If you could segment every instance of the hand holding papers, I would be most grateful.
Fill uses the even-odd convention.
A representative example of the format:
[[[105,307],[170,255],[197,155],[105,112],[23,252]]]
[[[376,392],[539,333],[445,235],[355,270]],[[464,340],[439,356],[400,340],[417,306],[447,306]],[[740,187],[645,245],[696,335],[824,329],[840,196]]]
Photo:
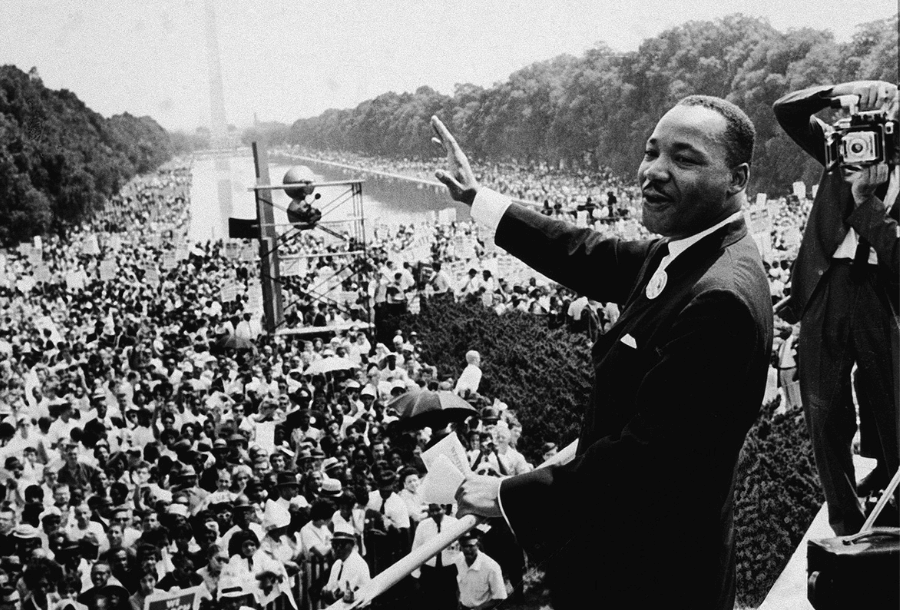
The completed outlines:
[[[473,474],[469,466],[464,449],[456,434],[450,434],[421,455],[429,471],[423,482],[421,489],[423,501],[427,503],[450,504],[460,497],[457,515],[473,514],[485,517],[495,517],[501,515],[498,500],[500,479],[495,477],[481,476]]]
[[[465,479],[471,472],[466,455],[465,450],[456,434],[451,433],[422,454],[422,458],[428,471],[420,490],[423,501],[429,504],[450,504],[454,502],[455,494]]]

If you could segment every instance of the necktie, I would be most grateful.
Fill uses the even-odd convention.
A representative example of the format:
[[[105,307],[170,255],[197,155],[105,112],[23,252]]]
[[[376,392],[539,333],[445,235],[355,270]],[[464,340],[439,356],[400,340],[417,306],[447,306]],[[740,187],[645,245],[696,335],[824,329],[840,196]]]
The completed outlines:
[[[852,265],[851,276],[858,280],[864,277],[864,273],[867,269],[870,250],[870,243],[863,237],[859,235],[858,243]]]
[[[508,476],[508,471],[502,461],[499,452],[495,449],[494,453],[498,464],[499,471],[502,476]]]
[[[645,289],[646,296],[650,299],[655,299],[662,293],[667,283],[667,278],[666,269],[672,258],[669,252],[668,244],[664,243],[659,249],[657,256],[664,253],[664,257],[660,261],[658,267],[653,273]]]
[[[441,568],[443,564],[442,563],[442,555],[443,551],[439,551],[435,558],[436,562],[435,564],[436,568]],[[437,533],[440,534],[441,530],[441,523],[436,521],[437,529]]]
[[[344,566],[345,566],[345,562],[342,561],[341,564],[338,575],[336,581],[337,579],[338,584],[340,584],[340,580],[342,575]]]

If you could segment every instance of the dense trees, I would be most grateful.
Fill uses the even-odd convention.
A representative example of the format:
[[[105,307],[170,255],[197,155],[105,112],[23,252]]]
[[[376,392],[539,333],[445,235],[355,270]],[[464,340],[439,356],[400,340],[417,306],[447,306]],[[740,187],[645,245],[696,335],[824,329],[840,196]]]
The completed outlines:
[[[414,93],[385,93],[352,109],[330,110],[315,118],[298,120],[291,128],[291,142],[315,149],[344,150],[370,155],[424,158],[433,156],[427,119],[438,113],[455,133],[467,152],[480,160],[516,159],[521,162],[536,162],[602,165],[629,177],[637,165],[645,139],[660,115],[681,97],[695,93],[722,96],[743,107],[753,119],[759,133],[752,190],[783,195],[797,178],[813,183],[820,169],[796,148],[779,129],[770,108],[773,102],[786,92],[815,84],[873,78],[895,81],[898,73],[897,17],[861,25],[850,43],[837,44],[831,32],[803,29],[778,32],[764,19],[733,15],[716,21],[688,22],[645,41],[636,53],[616,54],[601,43],[578,58],[566,55],[526,67],[488,89],[466,84],[458,85],[450,97],[423,86]]]
[[[0,66],[0,242],[11,243],[51,230],[64,231],[66,226],[83,219],[102,205],[105,198],[117,192],[123,183],[136,174],[153,170],[170,157],[172,149],[168,134],[151,118],[122,114],[107,119],[90,109],[69,90],[55,91],[45,88],[35,69],[26,74],[14,66]]]

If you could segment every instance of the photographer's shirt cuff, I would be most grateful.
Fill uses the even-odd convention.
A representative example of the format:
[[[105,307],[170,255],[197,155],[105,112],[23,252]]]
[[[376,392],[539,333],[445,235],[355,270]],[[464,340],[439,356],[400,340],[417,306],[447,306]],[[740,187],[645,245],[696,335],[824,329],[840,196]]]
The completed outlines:
[[[482,187],[478,190],[471,207],[471,215],[474,220],[495,234],[501,219],[512,202],[510,198],[491,189]]]

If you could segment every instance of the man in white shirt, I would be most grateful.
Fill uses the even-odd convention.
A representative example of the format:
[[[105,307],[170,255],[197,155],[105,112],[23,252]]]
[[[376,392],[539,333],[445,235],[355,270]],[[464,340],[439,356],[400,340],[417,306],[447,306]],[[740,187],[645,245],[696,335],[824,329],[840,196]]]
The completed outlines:
[[[433,268],[434,273],[429,280],[429,284],[435,296],[445,296],[453,294],[452,282],[448,274],[442,268],[441,263],[434,263]]]
[[[498,563],[484,553],[480,551],[480,543],[477,534],[471,531],[461,538],[460,543],[462,553],[456,558],[457,578],[459,594],[459,605],[460,609],[489,610],[498,606],[507,597],[507,593],[501,569]]]
[[[335,556],[335,561],[332,565],[328,581],[323,590],[323,596],[329,603],[341,599],[348,604],[354,601],[356,591],[370,582],[370,573],[368,565],[356,549],[356,537],[352,528],[339,524],[335,529],[332,540],[332,544]]]
[[[482,376],[482,372],[479,365],[481,361],[479,352],[470,349],[466,354],[467,365],[457,381],[454,391],[457,395],[465,397],[469,393],[474,394],[478,392],[479,387]]]
[[[405,502],[393,491],[397,481],[397,476],[393,471],[385,470],[378,475],[378,490],[370,492],[367,507],[367,520],[372,527],[367,527],[366,549],[373,555],[373,568],[377,574],[405,553],[408,547],[408,533],[410,526],[410,519]]]
[[[529,472],[533,469],[521,453],[511,446],[511,430],[505,422],[501,421],[495,428],[493,433],[495,444],[495,450],[488,455],[486,460],[491,466],[493,470],[503,476],[512,476]]]
[[[431,610],[454,610],[456,606],[456,560],[459,554],[458,545],[454,544],[429,559],[413,576],[420,578],[420,590],[422,599],[427,602]],[[429,504],[428,509],[428,517],[420,522],[416,529],[412,549],[417,549],[458,521],[455,517],[446,514],[443,507],[437,504]]]

